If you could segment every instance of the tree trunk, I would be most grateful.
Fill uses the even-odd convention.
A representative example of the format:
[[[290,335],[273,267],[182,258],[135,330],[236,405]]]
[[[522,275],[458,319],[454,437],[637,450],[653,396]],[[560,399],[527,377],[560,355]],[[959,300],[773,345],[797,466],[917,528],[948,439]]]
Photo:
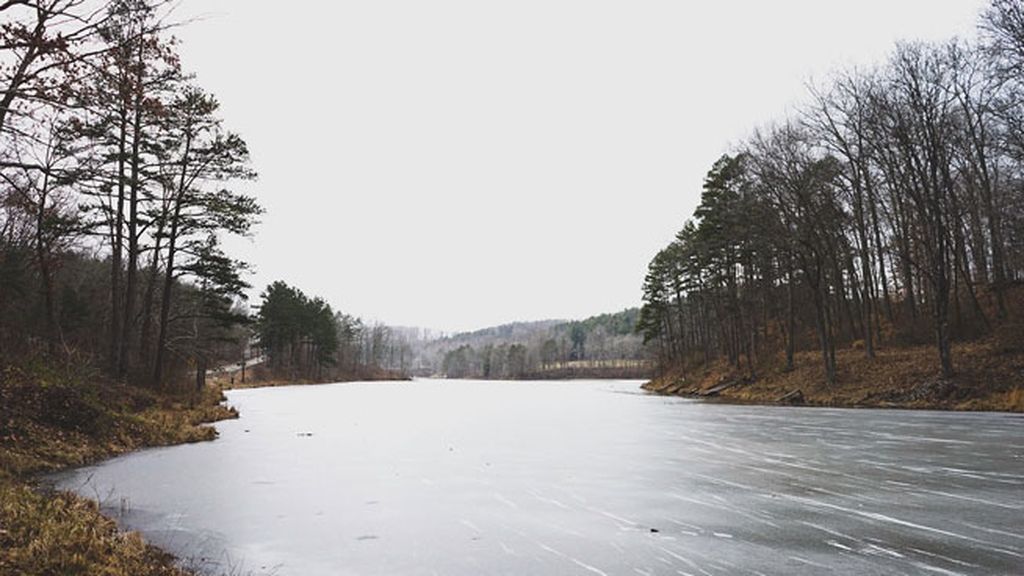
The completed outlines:
[[[121,343],[120,361],[118,373],[122,378],[127,374],[131,350],[131,342],[134,336],[135,318],[136,282],[139,252],[138,214],[140,183],[140,149],[142,137],[142,105],[144,65],[143,56],[144,41],[141,37],[138,41],[138,58],[136,63],[137,69],[135,81],[133,131],[132,140],[130,189],[128,231],[128,260],[127,279],[125,289],[124,331]]]
[[[887,275],[885,266],[884,251],[881,236],[877,206],[877,199],[869,173],[865,179],[868,195],[868,202],[871,208],[872,226],[875,244],[875,248],[877,252],[877,260],[881,287],[887,319],[891,322],[893,321],[893,311],[889,292]]]
[[[185,145],[179,182],[174,199],[174,207],[170,224],[167,259],[165,265],[165,271],[160,316],[160,324],[153,375],[153,384],[158,387],[162,385],[163,366],[168,334],[168,324],[174,278],[177,243],[181,213],[187,192],[187,176],[192,143],[191,133],[187,127],[185,138]]]
[[[855,210],[857,233],[861,263],[861,280],[860,293],[861,297],[862,335],[867,358],[871,359],[875,358],[874,343],[873,322],[874,302],[871,292],[874,282],[871,264],[871,253],[868,239],[866,219],[863,204],[863,195],[858,188],[855,194]],[[855,272],[851,264],[851,275]],[[855,276],[851,279],[856,282]],[[855,292],[857,287],[855,283]]]
[[[125,160],[127,140],[127,111],[122,103],[120,114],[118,152],[118,174],[116,210],[114,222],[111,262],[111,316],[110,369],[112,374],[117,375],[121,364],[120,357],[122,349],[121,342],[123,335],[121,277],[122,279],[122,258],[124,242],[123,233],[124,221],[125,187]]]
[[[141,327],[139,356],[143,364],[151,368],[151,351],[153,309],[155,298],[156,285],[158,281],[159,261],[163,228],[162,222],[158,229],[147,276],[146,287],[141,315],[143,323]]]
[[[795,289],[793,276],[792,263],[789,261],[787,273],[788,277],[787,286],[787,332],[786,355],[786,371],[792,371],[794,367],[795,339],[795,308],[794,293]]]
[[[182,201],[180,197],[176,202],[168,242],[168,252],[165,271],[160,311],[160,320],[155,360],[154,360],[153,383],[157,387],[162,386],[163,366],[168,334],[168,325],[175,268],[174,263],[177,246],[178,223]]]
[[[196,387],[195,391],[198,393],[202,393],[206,385],[206,378],[207,362],[205,357],[201,356],[197,358],[195,379]]]
[[[991,193],[986,195],[986,208],[988,213],[989,231],[992,247],[992,287],[996,296],[998,317],[1003,320],[1007,315],[1007,310],[1004,291],[1006,279],[1003,249],[1002,217],[994,197],[997,191],[993,189]]]
[[[812,292],[816,315],[816,325],[823,362],[826,384],[830,386],[835,384],[836,377],[835,354],[832,329],[833,320],[830,308],[830,300],[823,266],[820,260],[820,256],[815,257],[819,260],[813,264],[813,268],[804,265],[804,272],[805,278]]]
[[[35,243],[37,255],[37,261],[40,271],[41,287],[44,298],[45,316],[45,333],[49,354],[54,355],[57,349],[57,322],[54,303],[52,271],[50,263],[48,243],[46,239],[45,218],[47,207],[49,176],[44,174],[42,187],[37,208],[35,238]]]

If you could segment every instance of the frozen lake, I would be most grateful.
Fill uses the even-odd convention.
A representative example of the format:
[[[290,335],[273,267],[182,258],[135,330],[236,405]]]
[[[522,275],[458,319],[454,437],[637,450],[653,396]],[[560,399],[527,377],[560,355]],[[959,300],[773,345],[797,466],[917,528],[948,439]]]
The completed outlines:
[[[1024,417],[992,414],[726,406],[642,394],[638,382],[482,382],[429,380],[409,383],[367,383],[232,391],[228,400],[242,412],[241,420],[217,424],[221,437],[216,442],[143,451],[60,476],[59,485],[102,501],[106,511],[159,545],[212,572],[290,576],[381,575],[560,575],[1024,574]]]

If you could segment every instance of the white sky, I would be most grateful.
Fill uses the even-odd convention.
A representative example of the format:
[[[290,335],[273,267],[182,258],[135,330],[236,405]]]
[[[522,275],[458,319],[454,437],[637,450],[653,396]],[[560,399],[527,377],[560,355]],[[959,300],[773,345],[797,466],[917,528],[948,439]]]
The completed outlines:
[[[232,252],[256,265],[254,297],[268,282],[281,278],[351,314],[391,323],[457,331],[517,320],[582,317],[637,305],[647,261],[674,236],[698,201],[702,178],[713,161],[760,124],[784,117],[804,95],[806,81],[845,65],[878,63],[898,39],[937,39],[972,34],[982,0],[777,0],[773,1],[519,0],[376,0],[350,1],[182,0],[178,17],[205,16],[180,32],[184,65],[221,100],[227,125],[248,140],[261,179],[247,188],[268,210],[253,240],[229,243]]]

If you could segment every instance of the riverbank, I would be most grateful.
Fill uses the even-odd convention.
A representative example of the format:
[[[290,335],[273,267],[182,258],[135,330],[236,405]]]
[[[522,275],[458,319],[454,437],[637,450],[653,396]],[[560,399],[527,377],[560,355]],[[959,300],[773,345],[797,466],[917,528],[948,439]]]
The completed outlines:
[[[654,372],[653,363],[628,362],[618,362],[605,365],[599,362],[577,361],[545,368],[537,371],[529,372],[523,376],[523,380],[557,380],[590,379],[625,380],[634,379],[648,379],[652,377]]]
[[[645,389],[656,393],[703,398],[726,402],[768,404],[788,404],[835,407],[896,408],[1024,412],[1024,350],[994,338],[983,341],[955,344],[953,353],[956,375],[950,379],[942,379],[937,370],[936,353],[933,346],[895,347],[878,349],[874,359],[868,359],[862,349],[837,350],[838,377],[835,385],[827,386],[822,375],[820,353],[807,351],[795,354],[793,371],[786,371],[780,358],[759,369],[756,378],[751,380],[748,369],[738,370],[722,362],[687,373],[675,372],[658,377],[644,385]]]
[[[528,372],[520,376],[512,377],[483,377],[475,376],[453,377],[441,374],[425,374],[417,377],[425,379],[437,379],[497,382],[501,381],[512,382],[559,382],[577,380],[603,380],[607,381],[628,380],[651,380],[653,370],[636,371],[632,370],[611,370],[603,371],[567,369],[538,372]]]
[[[358,373],[324,378],[288,377],[257,371],[243,381],[239,371],[222,373],[213,378],[209,379],[210,383],[222,390],[228,390],[262,388],[304,385],[322,385],[338,383],[376,381],[382,382],[397,381],[411,381],[412,377],[395,372],[379,370],[380,371],[366,371]]]
[[[84,465],[141,448],[213,440],[217,432],[207,423],[237,417],[237,412],[223,405],[223,395],[214,387],[200,393],[160,393],[109,382],[88,368],[71,362],[61,365],[41,359],[0,368],[0,574],[34,574],[133,576],[184,576],[190,573],[176,566],[174,557],[149,545],[137,534],[120,531],[115,522],[101,515],[97,504],[72,494],[45,490],[33,480],[41,474]]]

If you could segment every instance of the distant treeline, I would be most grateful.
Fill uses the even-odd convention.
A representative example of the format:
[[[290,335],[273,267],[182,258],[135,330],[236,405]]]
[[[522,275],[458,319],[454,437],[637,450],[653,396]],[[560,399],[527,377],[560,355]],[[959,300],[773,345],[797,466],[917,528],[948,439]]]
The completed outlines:
[[[456,378],[514,379],[574,374],[598,375],[602,373],[635,375],[647,372],[647,353],[641,338],[634,333],[640,310],[633,308],[614,314],[605,314],[577,322],[545,322],[512,324],[444,338],[431,343],[419,356],[421,372]]]
[[[267,358],[265,364],[271,378],[302,378],[324,381],[363,378],[396,377],[405,375],[412,360],[411,347],[402,335],[381,324],[368,325],[358,318],[336,311],[320,297],[308,297],[300,290],[279,281],[270,284],[261,295],[261,303],[253,319],[257,346]]]
[[[706,178],[699,207],[672,242],[651,261],[645,281],[640,327],[646,341],[654,343],[665,370],[706,365],[723,357],[756,379],[758,367],[782,357],[792,370],[795,350],[819,349],[825,381],[837,379],[836,346],[854,345],[870,359],[878,346],[930,341],[936,348],[935,369],[947,378],[957,369],[950,341],[993,334],[1021,340],[1020,286],[1024,270],[1024,6],[1017,0],[993,0],[982,15],[980,38],[974,42],[956,40],[940,44],[906,43],[898,45],[886,63],[873,69],[840,71],[829,83],[814,88],[796,117],[756,131],[747,142],[715,163]]]
[[[0,362],[37,354],[94,360],[116,379],[159,386],[190,369],[201,379],[206,366],[234,356],[245,336],[237,327],[246,317],[236,305],[247,286],[241,276],[247,266],[222,252],[221,239],[227,234],[247,235],[262,210],[252,197],[230,191],[228,186],[254,177],[245,141],[222,126],[216,99],[201,88],[183,68],[169,18],[173,3],[163,0],[40,0],[0,2],[0,213]]]

